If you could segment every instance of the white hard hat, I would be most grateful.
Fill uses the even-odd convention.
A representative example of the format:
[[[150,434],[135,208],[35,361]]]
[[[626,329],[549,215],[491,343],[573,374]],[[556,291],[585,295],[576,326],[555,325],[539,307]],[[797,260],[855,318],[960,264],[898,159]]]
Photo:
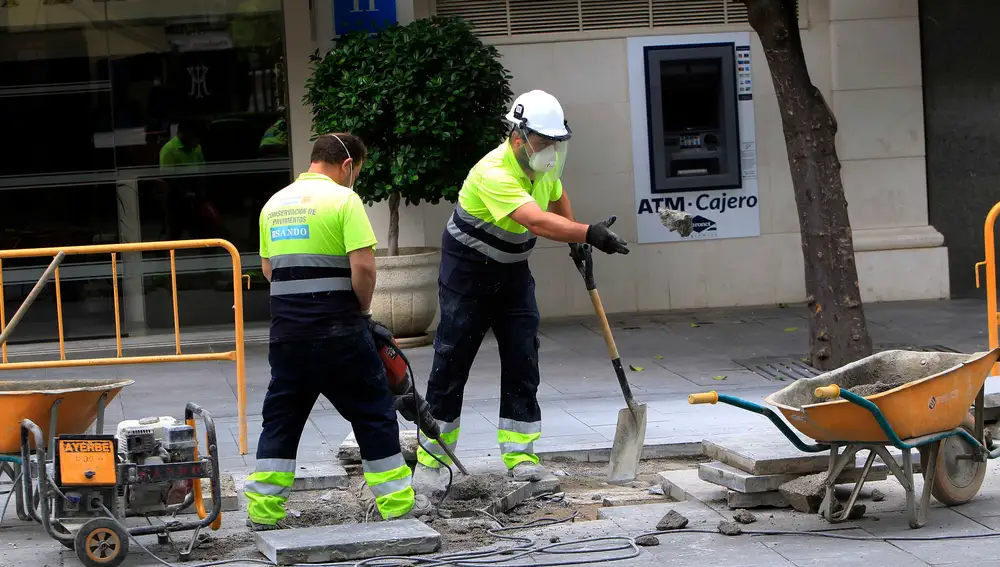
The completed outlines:
[[[563,110],[557,99],[549,93],[539,90],[532,90],[517,97],[514,101],[510,110],[505,117],[506,120],[521,128],[528,130],[545,138],[560,141],[568,140],[572,134],[565,119]]]

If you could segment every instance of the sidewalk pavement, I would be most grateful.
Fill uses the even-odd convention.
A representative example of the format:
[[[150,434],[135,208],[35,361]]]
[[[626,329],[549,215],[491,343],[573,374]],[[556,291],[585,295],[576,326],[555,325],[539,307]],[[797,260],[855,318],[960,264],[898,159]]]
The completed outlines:
[[[707,438],[736,432],[768,439],[778,434],[770,423],[759,416],[727,406],[689,406],[688,394],[713,389],[758,401],[789,383],[761,376],[735,362],[759,357],[786,356],[798,361],[808,349],[808,313],[802,306],[733,308],[648,314],[610,315],[609,320],[636,399],[648,406],[647,445],[678,445],[680,453]],[[226,362],[187,363],[7,372],[3,379],[94,377],[122,377],[134,380],[109,407],[106,424],[153,415],[181,415],[186,401],[195,401],[212,412],[220,429],[220,450],[224,470],[235,472],[252,469],[261,422],[260,409],[269,379],[266,342],[247,343],[247,382],[250,454],[241,457],[238,450],[235,364]],[[581,317],[543,322],[540,340],[541,383],[538,395],[543,417],[543,436],[535,447],[540,452],[557,452],[611,447],[618,413],[624,403],[595,317]],[[985,302],[974,300],[877,303],[865,306],[871,335],[877,345],[941,346],[968,353],[987,349]],[[458,457],[499,457],[496,436],[499,402],[499,360],[495,339],[488,335],[475,364],[466,390]],[[319,399],[299,445],[298,462],[330,462],[351,428],[327,400]],[[431,346],[408,350],[421,391],[425,389],[433,354]],[[232,349],[232,343],[212,346],[201,336],[196,344],[185,348],[185,353]],[[29,345],[12,347],[14,359],[23,358]],[[70,358],[101,356],[94,353],[72,354]],[[411,423],[400,421],[401,428],[413,428]],[[987,390],[997,389],[990,379]],[[173,352],[171,344],[162,354]]]
[[[757,375],[733,361],[765,356],[803,357],[808,346],[806,310],[800,306],[674,312],[656,315],[616,315],[610,317],[623,363],[643,370],[627,372],[637,398],[649,406],[647,444],[698,444],[702,439],[735,434],[771,439],[778,435],[771,424],[759,416],[727,406],[689,406],[686,401],[688,393],[712,389],[758,400],[789,383]],[[840,565],[862,563],[890,565],[994,564],[996,538],[885,543],[782,536],[731,537],[687,532],[661,537],[661,546],[642,549],[638,557],[614,563],[627,567],[662,565]],[[239,456],[236,437],[235,368],[232,363],[198,363],[7,372],[5,379],[93,377],[125,377],[135,380],[109,408],[107,423],[153,415],[180,415],[187,400],[198,402],[218,417],[224,468],[237,473],[252,467],[260,423],[259,411],[268,380],[266,343],[247,346],[248,406],[250,417],[250,455]],[[538,451],[567,451],[611,446],[618,409],[624,406],[600,333],[593,317],[544,322],[541,339],[542,384],[538,393],[543,415],[543,436]],[[981,351],[987,347],[985,301],[937,301],[882,304],[865,306],[874,342],[928,347],[938,345],[964,352]],[[982,491],[974,502],[951,511],[935,503],[926,527],[916,532],[906,526],[898,482],[875,483],[888,497],[869,513],[879,515],[879,521],[869,518],[840,535],[921,536],[989,535],[999,526],[996,502],[1000,495],[1000,469],[992,463]],[[473,461],[499,457],[496,447],[499,359],[491,337],[483,346],[467,387],[459,455]],[[605,508],[608,519],[567,524],[515,534],[542,539],[635,535],[648,531],[667,508],[675,508],[692,520],[691,528],[712,529],[726,512],[698,500],[630,509]],[[39,533],[37,526],[15,523],[0,530],[0,563],[80,567],[75,555]],[[299,462],[330,462],[350,428],[325,400],[318,401],[300,444]],[[807,529],[830,528],[821,519],[774,510],[748,529]],[[427,347],[408,351],[423,389],[433,352]],[[125,565],[147,567],[158,564],[135,549]],[[226,533],[243,533],[241,514],[226,515]],[[229,350],[232,344],[212,347],[202,340],[184,351]],[[542,555],[522,558],[525,563],[551,560]],[[595,552],[586,557],[594,562],[611,556]],[[22,357],[27,345],[13,349],[15,358]],[[72,353],[71,358],[107,355]],[[169,340],[164,355],[173,352]]]

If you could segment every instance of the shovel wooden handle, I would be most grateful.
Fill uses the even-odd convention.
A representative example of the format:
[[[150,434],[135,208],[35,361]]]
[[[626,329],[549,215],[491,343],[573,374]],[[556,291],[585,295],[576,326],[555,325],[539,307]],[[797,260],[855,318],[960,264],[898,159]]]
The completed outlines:
[[[602,333],[606,343],[607,349],[624,397],[627,405],[635,418],[636,412],[635,401],[625,374],[603,306],[597,289],[591,289],[589,292],[595,312],[601,324]]]
[[[595,311],[602,327],[602,333],[608,350],[609,356],[612,361],[620,359],[614,339],[612,335],[607,317],[597,289],[591,289],[589,293]]]

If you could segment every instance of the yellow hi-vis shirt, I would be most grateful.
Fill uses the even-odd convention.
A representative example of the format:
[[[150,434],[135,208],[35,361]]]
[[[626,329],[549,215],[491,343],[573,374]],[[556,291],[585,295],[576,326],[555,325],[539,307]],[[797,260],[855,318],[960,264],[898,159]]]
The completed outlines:
[[[323,338],[347,334],[366,328],[359,302],[352,288],[349,252],[375,246],[377,241],[361,200],[353,191],[334,182],[327,176],[308,172],[300,175],[296,181],[271,197],[260,214],[260,257],[270,259],[272,270],[270,294],[271,318],[271,341]]]
[[[550,173],[538,175],[534,180],[530,179],[517,161],[509,141],[505,141],[476,164],[469,173],[460,191],[457,205],[447,225],[443,243],[446,252],[473,260],[487,259],[504,264],[509,264],[526,261],[535,243],[535,236],[508,215],[528,202],[534,201],[545,211],[551,202],[559,200],[563,191],[561,181]]]

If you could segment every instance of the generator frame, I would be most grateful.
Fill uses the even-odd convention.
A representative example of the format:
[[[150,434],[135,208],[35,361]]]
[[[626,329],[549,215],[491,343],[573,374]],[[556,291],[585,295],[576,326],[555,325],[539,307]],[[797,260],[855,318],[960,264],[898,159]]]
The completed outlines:
[[[58,463],[60,440],[116,444],[114,438],[103,434],[103,419],[99,419],[94,434],[54,436],[46,446],[43,430],[28,418],[20,422],[22,478],[17,487],[24,513],[43,526],[48,535],[66,547],[74,549],[82,563],[88,567],[114,567],[126,559],[130,537],[156,534],[162,543],[169,540],[170,532],[193,531],[191,539],[179,556],[186,561],[199,541],[199,532],[206,526],[216,530],[221,526],[222,506],[218,444],[214,420],[209,412],[197,404],[189,401],[184,411],[184,423],[194,427],[196,416],[201,418],[205,425],[209,456],[199,459],[196,429],[194,461],[146,465],[119,461],[116,445],[114,450],[113,483],[98,477],[92,469],[85,472],[86,478],[95,482],[65,486],[61,478]],[[159,511],[138,515],[159,517],[173,515],[194,505],[199,517],[197,521],[169,521],[161,524],[126,528],[123,521],[130,515],[127,504],[123,510],[119,503],[119,495],[125,487],[177,480],[192,480],[192,489],[182,503],[170,505]],[[90,516],[58,517],[68,503],[75,507],[86,503]],[[212,499],[211,510],[206,511],[203,503],[201,480],[210,479]],[[72,491],[86,489],[91,502],[75,502],[66,496],[67,488]],[[37,466],[31,467],[31,441],[34,441]],[[52,459],[55,478],[50,477],[47,468],[49,452]],[[37,471],[37,489],[33,489],[30,472]]]

